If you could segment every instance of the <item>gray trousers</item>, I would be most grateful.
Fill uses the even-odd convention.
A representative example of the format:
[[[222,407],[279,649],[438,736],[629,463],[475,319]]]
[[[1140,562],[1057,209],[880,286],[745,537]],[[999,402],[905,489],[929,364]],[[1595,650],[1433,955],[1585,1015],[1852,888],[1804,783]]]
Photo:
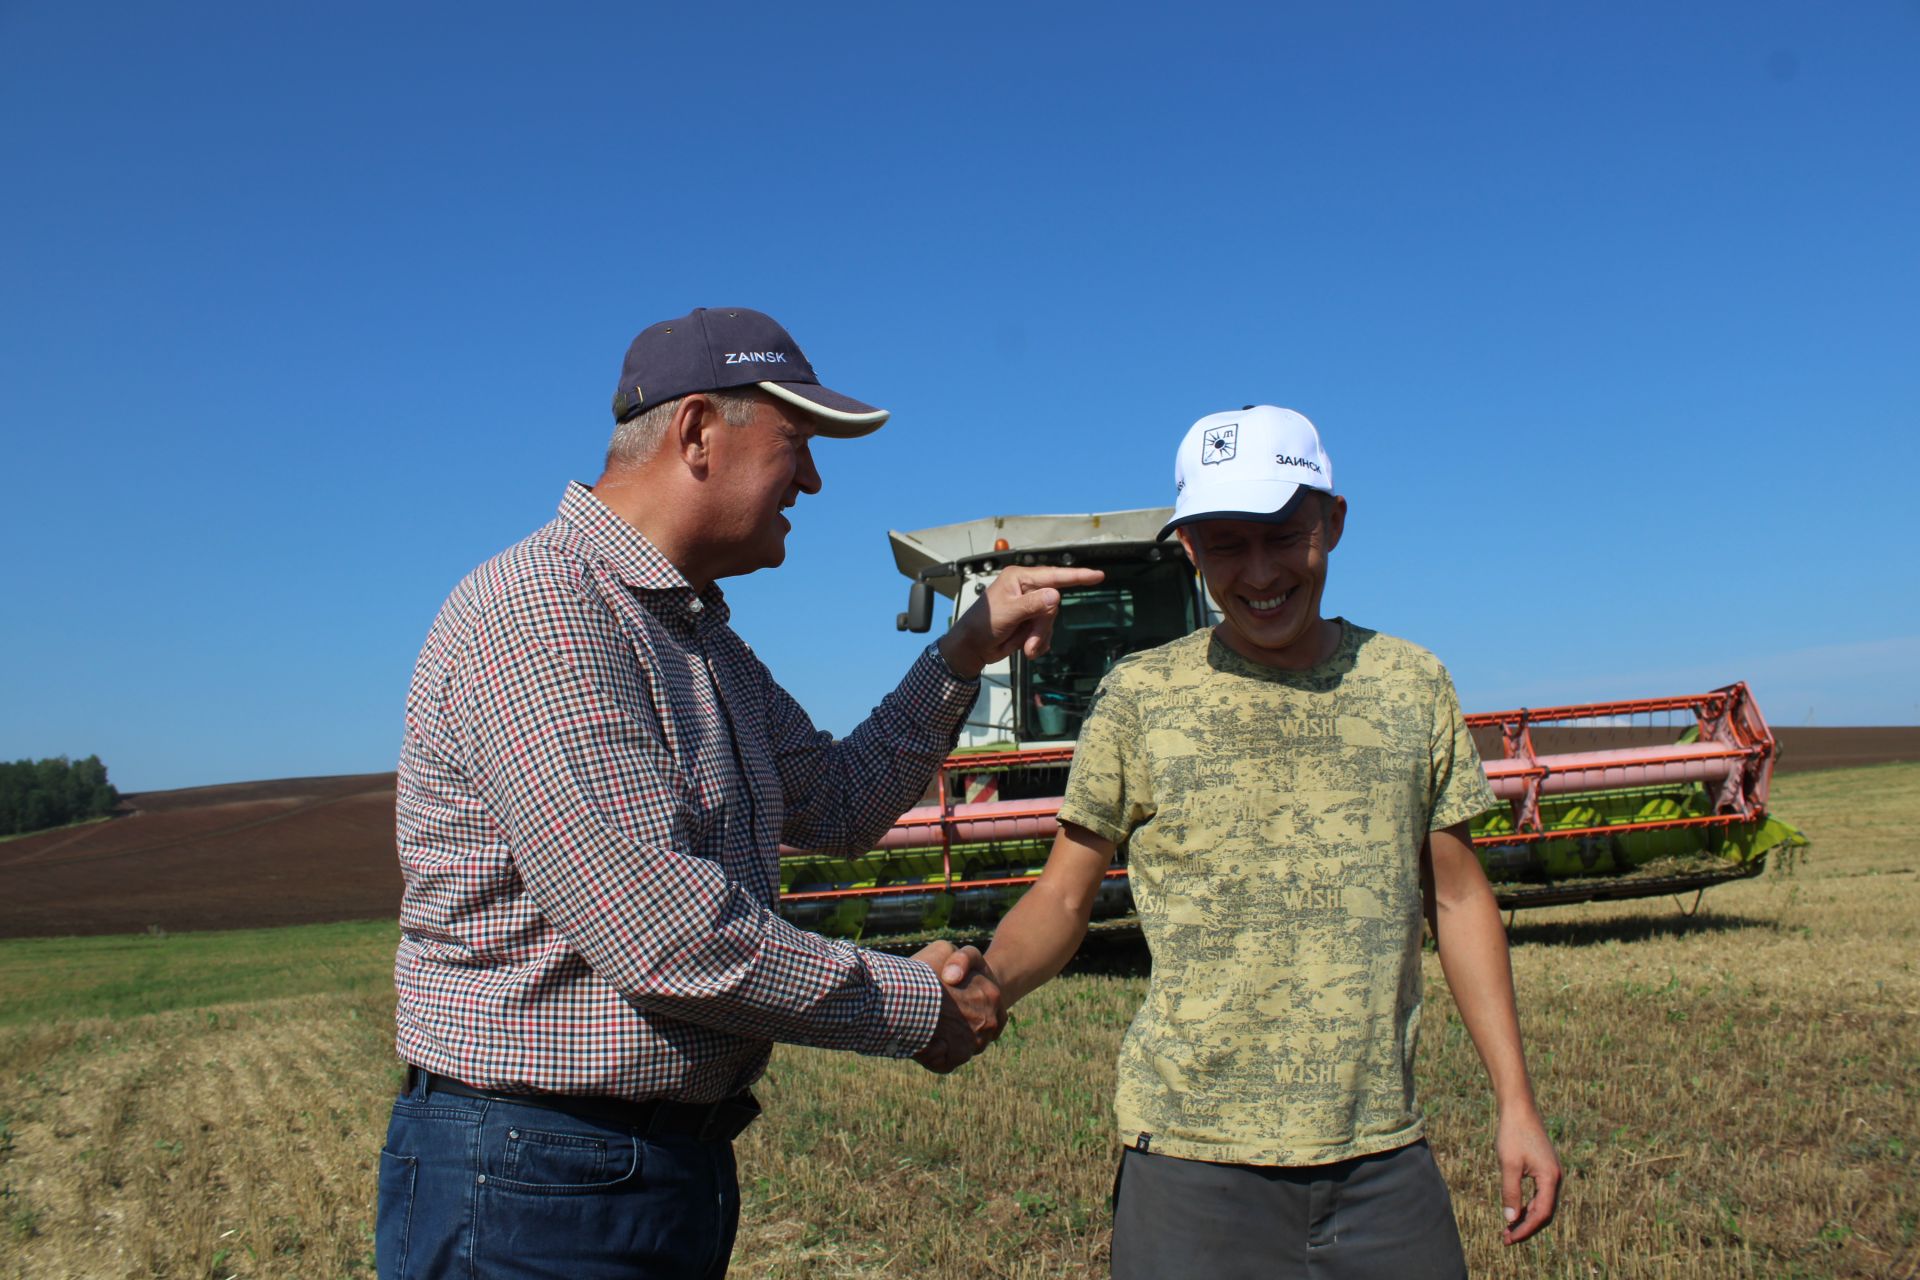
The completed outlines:
[[[1218,1164],[1126,1149],[1115,1183],[1112,1273],[1115,1280],[1238,1280],[1260,1276],[1264,1280],[1360,1280],[1366,1278],[1457,1280],[1467,1272],[1448,1191],[1424,1139],[1404,1148],[1322,1166],[1276,1167]]]

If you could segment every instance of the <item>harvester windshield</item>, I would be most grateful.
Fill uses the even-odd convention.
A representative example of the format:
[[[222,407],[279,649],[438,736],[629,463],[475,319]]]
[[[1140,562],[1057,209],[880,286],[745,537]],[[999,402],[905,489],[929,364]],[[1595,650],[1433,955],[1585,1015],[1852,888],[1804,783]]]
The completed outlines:
[[[1184,559],[1169,558],[1156,562],[1111,562],[1098,565],[1107,575],[1102,585],[1065,593],[1049,652],[1032,661],[1020,659],[1014,663],[1015,707],[1014,732],[1019,742],[1075,740],[1093,693],[1106,673],[1121,657],[1180,638],[1202,625],[1191,568]]]

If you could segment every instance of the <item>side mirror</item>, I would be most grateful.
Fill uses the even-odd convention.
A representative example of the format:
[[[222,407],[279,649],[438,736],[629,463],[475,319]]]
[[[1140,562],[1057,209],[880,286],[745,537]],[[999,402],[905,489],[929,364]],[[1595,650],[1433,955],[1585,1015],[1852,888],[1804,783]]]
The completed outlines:
[[[924,581],[915,581],[910,585],[908,609],[896,616],[896,630],[923,633],[931,630],[934,593],[932,586]]]

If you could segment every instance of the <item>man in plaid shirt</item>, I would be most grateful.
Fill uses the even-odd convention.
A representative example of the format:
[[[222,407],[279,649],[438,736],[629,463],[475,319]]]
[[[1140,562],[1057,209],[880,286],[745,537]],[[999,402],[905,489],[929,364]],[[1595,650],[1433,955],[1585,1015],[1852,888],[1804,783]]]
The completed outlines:
[[[398,784],[398,848],[406,883],[396,970],[399,1054],[410,1066],[381,1157],[377,1251],[380,1276],[723,1276],[739,1212],[731,1140],[759,1111],[750,1093],[775,1040],[917,1060],[950,1071],[999,1034],[999,994],[973,952],[938,943],[906,959],[805,933],[775,915],[778,845],[862,853],[921,792],[954,742],[984,666],[1017,649],[1044,652],[1063,586],[1099,580],[1093,570],[1010,569],[844,741],[818,730],[732,630],[717,579],[781,564],[788,521],[781,511],[820,488],[809,440],[869,434],[888,414],[822,387],[791,337],[767,316],[744,309],[705,309],[647,328],[630,347],[614,403],[617,426],[605,472],[595,486],[570,485],[554,521],[472,573],[449,597],[423,646],[410,691]]]

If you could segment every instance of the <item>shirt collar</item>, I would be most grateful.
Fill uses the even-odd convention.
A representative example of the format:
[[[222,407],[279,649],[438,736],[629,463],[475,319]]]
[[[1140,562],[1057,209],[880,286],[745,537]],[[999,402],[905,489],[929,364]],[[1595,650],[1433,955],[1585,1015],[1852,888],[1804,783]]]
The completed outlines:
[[[619,580],[633,590],[659,593],[655,603],[669,603],[690,616],[709,618],[718,623],[726,622],[730,613],[717,583],[696,594],[688,580],[640,531],[617,516],[594,495],[590,486],[570,481],[558,510],[560,519],[583,535]]]

